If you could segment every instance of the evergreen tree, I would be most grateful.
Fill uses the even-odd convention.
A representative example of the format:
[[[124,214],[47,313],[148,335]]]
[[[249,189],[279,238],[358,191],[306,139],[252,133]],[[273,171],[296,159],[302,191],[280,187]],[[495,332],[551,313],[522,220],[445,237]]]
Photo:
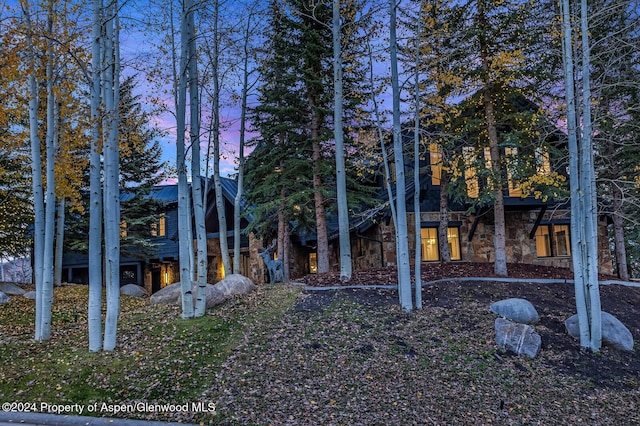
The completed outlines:
[[[142,96],[134,93],[136,86],[135,75],[124,79],[120,86],[120,115],[119,146],[121,155],[120,176],[120,187],[122,192],[121,217],[122,226],[121,239],[121,253],[126,256],[145,257],[154,255],[155,246],[149,239],[160,217],[162,204],[158,201],[148,197],[154,185],[158,185],[164,178],[163,170],[165,165],[161,161],[162,152],[158,140],[162,132],[150,124],[153,114],[142,109]],[[88,248],[87,238],[90,219],[82,213],[87,209],[70,212],[65,243],[68,250],[80,253],[86,253]],[[85,192],[82,204],[87,205],[89,196]]]
[[[269,40],[261,72],[263,84],[260,90],[260,105],[253,110],[253,125],[261,136],[254,144],[259,144],[247,164],[248,199],[255,205],[259,228],[269,224],[260,222],[278,211],[297,225],[293,232],[307,233],[315,231],[318,239],[318,271],[323,272],[329,269],[326,223],[327,216],[335,212],[336,203],[326,201],[335,199],[336,189],[333,130],[333,62],[331,22],[333,13],[327,3],[319,3],[312,7],[301,1],[271,2]],[[346,146],[352,146],[354,132],[350,131],[357,120],[357,106],[362,104],[362,95],[357,95],[356,84],[360,84],[362,73],[356,62],[356,41],[363,35],[357,31],[355,19],[361,5],[351,2],[343,7],[343,44],[347,45],[344,70],[345,138]],[[363,187],[355,172],[355,167],[347,162],[347,187],[351,189],[350,194],[362,199]],[[275,203],[279,209],[272,210]]]
[[[269,8],[270,29],[267,35],[268,41],[264,52],[266,56],[261,69],[263,83],[259,90],[261,104],[251,111],[253,126],[260,134],[260,139],[252,142],[256,147],[246,163],[247,200],[254,218],[251,229],[260,236],[271,239],[277,234],[281,242],[278,246],[279,256],[283,261],[286,279],[288,275],[287,254],[283,251],[284,235],[288,235],[291,220],[297,219],[302,227],[314,215],[309,205],[313,190],[311,170],[308,157],[301,148],[306,137],[304,117],[308,107],[305,102],[304,89],[299,83],[300,57],[295,54],[295,47],[299,43],[298,34],[291,30],[294,24],[289,13],[279,1],[272,1]]]
[[[159,221],[162,206],[161,202],[148,197],[152,187],[160,183],[165,176],[162,172],[164,165],[161,161],[162,152],[157,139],[161,134],[160,130],[150,125],[152,115],[142,109],[141,95],[134,94],[136,83],[135,76],[128,76],[120,85],[120,139],[119,143],[121,156],[120,176],[120,186],[122,191],[126,193],[123,198],[121,208],[121,221],[126,227],[121,234],[121,253],[128,256],[143,257],[153,256],[155,246],[148,240]]]

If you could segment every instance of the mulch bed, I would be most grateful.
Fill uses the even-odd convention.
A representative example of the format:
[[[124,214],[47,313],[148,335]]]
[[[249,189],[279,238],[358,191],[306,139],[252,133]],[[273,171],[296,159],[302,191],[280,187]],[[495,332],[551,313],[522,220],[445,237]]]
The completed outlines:
[[[575,296],[573,283],[540,284],[523,282],[471,281],[456,281],[455,278],[478,277],[496,277],[491,263],[438,262],[423,264],[421,270],[423,283],[448,278],[453,280],[426,285],[422,291],[423,307],[436,307],[456,310],[462,308],[465,303],[476,302],[487,306],[496,301],[512,297],[528,299],[537,309],[541,318],[536,328],[542,339],[542,351],[555,353],[553,357],[547,356],[547,364],[566,373],[590,377],[597,386],[619,387],[625,377],[640,377],[640,359],[635,352],[624,352],[603,348],[608,353],[605,358],[577,350],[578,344],[567,338],[564,321],[575,313]],[[640,338],[640,288],[614,284],[600,286],[601,310],[611,313],[629,328],[636,341]],[[296,306],[299,311],[318,310],[340,298],[345,297],[372,309],[399,304],[396,290],[374,289],[345,289],[319,292],[313,291]],[[397,276],[395,266],[364,271],[355,271],[350,282],[340,283],[339,272],[309,275],[300,280],[310,287],[324,287],[370,285],[397,285]],[[509,278],[573,280],[573,273],[570,269],[535,265],[508,264]],[[600,274],[600,280],[618,280],[615,276]]]
[[[397,276],[395,267],[376,268],[364,271],[355,271],[350,282],[341,283],[339,271],[321,274],[312,274],[296,280],[312,287],[323,287],[345,285],[351,286],[364,285],[397,285]],[[445,278],[477,277],[496,277],[493,263],[451,262],[428,262],[421,265],[421,278],[423,282],[433,281]],[[510,278],[567,279],[573,279],[573,273],[570,269],[540,265],[522,264],[508,264],[508,273]],[[615,280],[617,277],[601,273],[600,280]],[[413,266],[412,268],[412,281],[413,279]]]
[[[640,424],[640,358],[636,351],[626,352],[606,347],[596,354],[580,349],[579,343],[568,336],[563,322],[575,312],[573,285],[564,283],[542,284],[526,282],[470,281],[455,280],[461,277],[492,276],[492,264],[425,264],[423,281],[433,281],[448,277],[453,279],[429,284],[422,289],[423,308],[407,315],[399,308],[397,290],[376,288],[309,289],[302,292],[293,307],[279,320],[249,334],[226,362],[211,392],[219,408],[219,424],[332,425],[417,424]],[[541,321],[533,326],[542,339],[541,353],[534,361],[502,351],[495,346],[493,326],[496,316],[488,310],[491,303],[508,297],[521,297],[530,300],[538,311]],[[602,308],[620,319],[630,330],[636,339],[640,338],[640,288],[604,284],[600,289]],[[520,278],[572,279],[572,273],[564,269],[509,265],[510,276]],[[354,272],[350,285],[395,284],[395,269]],[[305,277],[304,282],[309,286],[333,287],[341,285],[336,273]]]

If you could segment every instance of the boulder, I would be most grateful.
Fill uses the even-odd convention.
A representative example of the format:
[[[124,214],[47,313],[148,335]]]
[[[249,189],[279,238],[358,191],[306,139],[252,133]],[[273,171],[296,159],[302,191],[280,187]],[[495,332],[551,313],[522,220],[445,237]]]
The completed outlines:
[[[4,304],[9,302],[9,298],[6,294],[1,291],[0,292],[0,304]]]
[[[535,358],[540,350],[541,344],[541,338],[531,326],[510,321],[503,318],[497,318],[495,321],[496,343],[501,349],[512,351],[518,355],[525,355],[531,358]]]
[[[221,291],[222,291],[226,298],[235,295],[243,295],[251,292],[255,290],[256,286],[250,279],[242,275],[238,274],[230,274],[213,286]]]
[[[4,293],[6,295],[23,295],[25,292],[25,290],[18,286],[12,283],[0,283],[0,291]]]
[[[144,298],[148,297],[148,293],[145,288],[136,284],[126,284],[120,288],[120,292],[122,295],[126,295],[138,298]]]
[[[182,283],[178,282],[165,287],[159,291],[150,296],[150,302],[153,304],[170,304],[181,305],[182,301],[181,284]],[[206,284],[206,307],[208,308],[221,303],[227,298],[221,290],[216,288],[210,284]],[[195,302],[197,283],[192,281],[192,293],[194,301]]]
[[[527,300],[519,298],[510,298],[493,303],[490,307],[490,310],[494,313],[503,317],[522,324],[533,324],[538,322],[539,316],[533,305]]]
[[[618,349],[629,351],[633,350],[634,341],[631,333],[627,327],[623,324],[614,316],[602,310],[601,315],[602,339],[602,343]],[[580,338],[579,324],[577,314],[572,316],[565,321],[565,326],[569,335],[570,335],[576,339]]]
[[[36,292],[34,291],[29,291],[24,294],[23,297],[34,300],[36,299]]]

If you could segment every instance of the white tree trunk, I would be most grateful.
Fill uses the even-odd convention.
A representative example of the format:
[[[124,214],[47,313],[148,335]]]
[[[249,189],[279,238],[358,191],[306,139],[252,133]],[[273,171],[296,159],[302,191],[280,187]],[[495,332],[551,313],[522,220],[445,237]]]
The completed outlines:
[[[178,174],[178,220],[180,276],[182,299],[182,318],[192,318],[194,315],[193,300],[191,286],[191,242],[192,236],[190,227],[189,200],[187,177],[185,147],[185,135],[186,95],[188,70],[189,40],[187,28],[188,16],[191,11],[191,0],[186,0],[183,6],[181,20],[180,41],[180,59],[177,88],[176,121],[177,125],[176,158],[176,166]]]
[[[189,84],[190,106],[190,134],[192,154],[192,163],[191,167],[192,179],[192,198],[197,252],[196,256],[197,284],[195,310],[194,316],[199,317],[205,314],[206,306],[207,262],[207,243],[205,221],[204,195],[201,172],[200,137],[200,106],[198,94],[198,83],[194,13],[191,9],[188,15],[187,32],[189,43]]]
[[[414,268],[415,294],[415,303],[416,309],[422,309],[421,263],[422,261],[421,220],[420,191],[421,193],[420,180],[420,109],[421,104],[420,99],[420,60],[422,9],[422,1],[419,5],[415,52],[415,76],[414,95],[415,105],[414,128],[414,198],[415,252]]]
[[[389,205],[390,207],[393,224],[397,223],[397,216],[395,208],[395,204],[393,198],[393,192],[391,182],[392,181],[387,150],[385,145],[382,122],[377,101],[373,90],[371,93],[372,103],[374,107],[374,112],[376,123],[376,129],[383,159],[383,164],[385,173],[384,177],[385,187],[387,191]],[[370,44],[368,44],[369,62],[369,76],[371,87],[374,87],[374,83],[373,56]],[[381,258],[382,266],[384,266],[384,259]]]
[[[104,146],[104,195],[105,259],[106,297],[107,303],[103,349],[110,352],[116,347],[117,325],[120,307],[120,202],[119,179],[119,117],[118,113],[119,97],[119,64],[117,16],[118,11],[117,2],[113,2],[107,10],[108,17],[105,34],[105,72],[104,87],[106,123],[104,130],[106,134]]]
[[[89,247],[89,285],[88,318],[89,350],[95,353],[101,349],[102,335],[101,302],[102,298],[102,200],[100,154],[100,117],[99,113],[101,86],[100,80],[101,70],[102,11],[102,0],[92,0],[92,75],[91,108],[91,139],[90,166]]]
[[[582,104],[582,116],[583,128],[580,151],[582,187],[585,195],[584,200],[585,204],[584,211],[587,237],[585,241],[586,245],[586,263],[587,281],[586,286],[590,341],[588,346],[594,351],[599,351],[601,344],[601,311],[598,276],[598,254],[597,205],[596,182],[594,163],[594,154],[592,140],[591,100],[590,77],[590,50],[588,36],[589,32],[588,23],[587,0],[581,0],[581,21],[582,67],[583,97]]]
[[[234,249],[233,272],[239,275],[241,268],[241,229],[241,203],[243,195],[244,177],[244,166],[245,160],[244,151],[246,127],[247,98],[248,94],[248,60],[249,56],[248,49],[250,21],[251,16],[249,15],[246,29],[243,47],[243,76],[241,98],[241,110],[240,125],[238,166],[237,191],[234,200]]]
[[[341,30],[340,5],[340,0],[333,0],[333,14],[332,25],[333,47],[334,93],[334,130],[336,165],[337,197],[340,257],[340,279],[344,282],[350,281],[352,274],[352,264],[350,234],[349,217],[347,199],[346,174],[343,129],[343,99]]]
[[[213,133],[214,143],[213,166],[213,173],[217,214],[219,225],[219,241],[221,253],[221,258],[225,274],[231,273],[232,269],[227,237],[227,229],[225,205],[222,189],[220,174],[220,106],[219,102],[220,96],[220,86],[219,63],[218,59],[220,34],[219,33],[219,2],[216,0],[214,4],[215,9],[214,11],[213,30],[214,38],[213,42],[212,63],[213,96],[213,102],[212,113],[214,117]]]
[[[36,288],[35,341],[43,340],[41,331],[43,284],[42,277],[43,255],[45,235],[45,213],[40,146],[40,140],[38,130],[38,109],[39,105],[38,86],[36,77],[37,61],[34,45],[32,24],[28,2],[23,2],[23,14],[29,60],[31,65],[28,77],[29,103],[29,125],[31,148],[31,155],[32,187],[34,203],[34,238],[33,261],[33,277]]]
[[[239,138],[238,172],[237,185],[237,192],[234,201],[234,249],[233,272],[237,274],[241,272],[241,205],[244,189],[244,169],[245,157],[244,152],[246,132],[246,124],[247,102],[249,90],[249,58],[250,54],[249,49],[253,14],[253,10],[248,14],[243,43],[243,58],[241,104],[240,131]]]
[[[574,87],[574,66],[570,9],[568,0],[563,0],[561,4],[562,10],[564,75],[567,116],[571,209],[571,239],[577,314],[580,330],[580,345],[593,351],[600,351],[600,309],[599,296],[596,301],[591,299],[591,289],[598,286],[597,277],[597,263],[595,265],[596,273],[595,282],[591,274],[595,258],[589,258],[591,244],[598,244],[594,224],[589,224],[593,218],[593,200],[591,199],[592,187],[583,188],[584,182],[592,182],[595,175],[593,169],[583,169],[589,163],[582,156],[591,155],[590,138],[590,119],[588,110],[585,124],[582,147],[578,147],[577,111]],[[589,103],[587,82],[587,91],[583,95],[583,102]],[[586,52],[586,63],[582,66],[588,66],[588,52]],[[583,13],[583,19],[586,19],[586,9]],[[583,33],[583,44],[587,34]],[[585,135],[588,141],[588,146],[584,141]],[[582,30],[586,30],[585,22]]]
[[[408,241],[408,228],[407,223],[406,200],[405,172],[400,119],[400,92],[398,80],[397,46],[396,33],[396,0],[390,0],[390,49],[392,80],[393,133],[396,187],[396,207],[397,221],[395,225],[396,231],[398,283],[399,300],[404,312],[410,312],[413,308],[413,303],[411,291],[411,280]]]
[[[55,119],[55,108],[56,100],[54,92],[54,79],[53,70],[55,61],[53,50],[52,41],[47,41],[46,75],[47,104],[46,113],[46,178],[45,201],[45,234],[43,252],[42,277],[41,320],[40,328],[41,340],[49,340],[51,332],[51,308],[53,300],[53,265],[55,225],[55,174],[54,170],[55,164],[55,134],[56,130]],[[47,33],[53,35],[54,4],[50,1],[47,13]]]

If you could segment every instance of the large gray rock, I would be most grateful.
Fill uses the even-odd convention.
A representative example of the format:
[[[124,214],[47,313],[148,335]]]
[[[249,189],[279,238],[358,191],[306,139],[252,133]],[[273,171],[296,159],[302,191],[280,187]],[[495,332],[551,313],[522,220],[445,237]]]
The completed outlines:
[[[222,291],[226,298],[235,295],[243,295],[251,292],[255,290],[256,286],[250,279],[242,275],[238,274],[230,274],[213,286],[221,291]]]
[[[23,297],[34,300],[36,299],[36,292],[34,291],[29,291],[24,294]]]
[[[503,318],[497,318],[495,321],[496,343],[501,349],[509,350],[519,355],[525,355],[531,358],[535,358],[540,350],[541,344],[541,338],[531,326],[510,321]]]
[[[0,291],[6,294],[7,295],[23,295],[25,292],[25,290],[18,286],[12,283],[0,283]]]
[[[533,305],[527,300],[519,298],[510,298],[493,303],[490,307],[490,310],[494,313],[503,317],[514,321],[518,323],[527,324],[533,324],[538,322],[539,316]]]
[[[159,291],[150,296],[150,302],[153,304],[168,304],[181,305],[182,301],[181,284],[182,283],[178,282],[165,287]],[[206,284],[206,307],[208,308],[221,303],[227,298],[221,290],[216,288],[210,284]],[[195,303],[197,286],[197,282],[192,282],[192,294]]]
[[[1,291],[0,292],[0,304],[8,303],[9,299],[9,298],[6,294]]]
[[[145,298],[149,296],[147,290],[143,287],[136,284],[126,284],[120,288],[120,292],[122,295],[126,295],[138,298]]]
[[[602,310],[601,315],[602,339],[603,344],[609,345],[618,349],[630,351],[633,350],[634,341],[631,333],[627,327],[623,324],[614,316]],[[579,324],[577,314],[572,316],[565,321],[565,326],[569,334],[576,339],[580,338]]]

